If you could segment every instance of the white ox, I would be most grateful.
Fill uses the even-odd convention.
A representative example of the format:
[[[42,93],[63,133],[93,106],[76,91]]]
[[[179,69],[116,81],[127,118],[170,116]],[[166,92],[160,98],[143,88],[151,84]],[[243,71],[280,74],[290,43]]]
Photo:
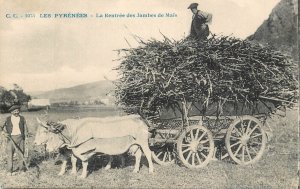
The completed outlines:
[[[110,155],[122,154],[127,151],[135,152],[136,160],[134,172],[139,172],[140,162],[142,153],[141,150],[143,151],[148,161],[149,167],[149,172],[153,174],[153,164],[151,158],[151,152],[148,143],[148,126],[141,120],[140,116],[132,115],[131,116],[100,118],[69,119],[60,122],[64,127],[58,132],[52,133],[57,128],[52,128],[48,125],[38,120],[38,121],[42,127],[38,127],[34,143],[39,144],[46,143],[47,145],[46,149],[50,152],[66,146],[73,151],[72,162],[72,173],[76,173],[76,159],[73,155],[82,160],[83,168],[81,177],[85,178],[87,174],[88,159],[96,153],[102,153]],[[64,160],[60,174],[64,174],[66,165],[66,161]]]

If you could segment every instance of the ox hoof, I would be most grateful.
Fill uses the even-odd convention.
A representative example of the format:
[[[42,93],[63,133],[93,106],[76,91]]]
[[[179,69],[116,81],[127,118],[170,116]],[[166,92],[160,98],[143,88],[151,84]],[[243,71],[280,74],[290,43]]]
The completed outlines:
[[[106,170],[112,169],[111,168],[111,166],[107,166],[103,169]]]
[[[82,175],[78,178],[84,179],[87,178],[87,175]]]
[[[65,172],[59,172],[58,175],[60,176],[64,175]]]
[[[149,170],[149,174],[154,174],[154,171],[153,170]]]
[[[140,171],[138,170],[133,170],[133,173],[138,173]]]
[[[77,171],[73,171],[72,170],[71,175],[76,175],[77,173]]]

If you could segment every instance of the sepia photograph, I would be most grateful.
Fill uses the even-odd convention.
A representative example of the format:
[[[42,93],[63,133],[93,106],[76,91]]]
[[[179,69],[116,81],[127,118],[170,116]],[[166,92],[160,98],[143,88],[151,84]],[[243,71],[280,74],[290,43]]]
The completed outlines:
[[[103,0],[0,0],[0,189],[5,188],[186,188],[221,189],[300,189],[299,82],[298,0]]]

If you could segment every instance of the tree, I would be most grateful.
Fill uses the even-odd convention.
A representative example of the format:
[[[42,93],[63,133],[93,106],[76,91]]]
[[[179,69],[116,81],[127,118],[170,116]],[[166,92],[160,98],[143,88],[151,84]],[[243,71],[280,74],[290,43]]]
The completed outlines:
[[[13,84],[13,90],[18,91],[22,91],[23,93],[23,88],[21,87],[17,84]]]
[[[94,104],[97,105],[104,105],[104,103],[100,100],[94,100]]]
[[[10,90],[5,89],[4,87],[0,86],[0,111],[3,112],[7,112],[10,107],[15,104],[17,105],[21,105],[28,102],[30,99],[31,101],[31,96],[24,93],[22,88],[16,84],[14,84],[14,89]]]

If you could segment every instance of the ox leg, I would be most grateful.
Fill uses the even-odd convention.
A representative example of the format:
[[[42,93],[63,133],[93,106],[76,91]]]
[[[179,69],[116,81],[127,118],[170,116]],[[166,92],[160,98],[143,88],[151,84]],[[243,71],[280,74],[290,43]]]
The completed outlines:
[[[125,154],[121,154],[123,155],[120,155],[121,161],[121,168],[124,168],[125,166]]]
[[[151,152],[149,148],[148,143],[147,144],[142,146],[142,149],[147,159],[149,167],[149,173],[153,173],[154,167],[153,169],[153,164],[152,159]]]
[[[153,169],[153,165],[151,151],[149,148],[148,137],[148,135],[150,133],[146,132],[142,132],[140,136],[139,144],[147,159],[149,168],[149,173],[153,173],[154,167]]]
[[[82,174],[80,177],[82,178],[86,178],[88,174],[87,168],[88,166],[88,161],[83,161],[82,164],[82,169],[83,167]]]
[[[111,164],[113,160],[113,156],[110,155],[109,157],[109,161],[105,168],[105,170],[107,170],[111,169]]]
[[[60,172],[59,171],[58,175],[64,175],[66,171],[67,160],[63,160]]]
[[[77,158],[72,154],[71,159],[72,165],[72,169],[71,174],[72,174],[76,175],[77,171],[77,167],[76,166],[77,162]]]
[[[134,173],[138,173],[140,168],[140,164],[142,153],[141,149],[139,148],[138,148],[134,155],[135,155],[135,167],[133,171]]]

